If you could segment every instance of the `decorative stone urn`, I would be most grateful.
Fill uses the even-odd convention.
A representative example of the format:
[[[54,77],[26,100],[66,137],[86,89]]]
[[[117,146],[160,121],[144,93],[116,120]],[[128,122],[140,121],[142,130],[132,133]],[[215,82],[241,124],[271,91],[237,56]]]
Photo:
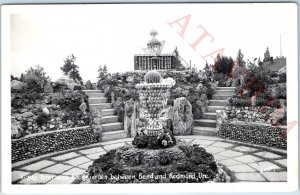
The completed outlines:
[[[146,82],[141,84],[137,84],[136,87],[138,89],[140,101],[141,109],[141,111],[147,120],[147,123],[146,130],[145,134],[149,136],[158,136],[163,130],[163,126],[161,118],[160,120],[161,112],[162,110],[166,108],[170,88],[175,84],[171,82],[160,82],[161,80],[160,78],[155,80],[155,79],[151,81],[147,80],[147,74],[145,77]],[[153,71],[149,72],[151,76],[161,77],[160,76],[158,71],[156,75],[151,75],[151,73],[155,72]]]

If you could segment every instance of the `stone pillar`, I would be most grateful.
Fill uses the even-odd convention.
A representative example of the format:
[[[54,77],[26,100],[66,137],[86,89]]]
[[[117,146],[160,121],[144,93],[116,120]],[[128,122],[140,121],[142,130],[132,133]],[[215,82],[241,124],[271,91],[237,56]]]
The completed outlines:
[[[218,134],[221,124],[225,121],[228,117],[225,110],[216,110],[216,133]]]
[[[90,107],[92,108],[90,108],[91,112],[93,121],[92,122],[91,126],[94,132],[94,136],[95,142],[101,142],[102,140],[102,125],[101,127],[102,121],[102,113],[101,109],[97,108]]]
[[[136,135],[136,103],[132,100],[134,99],[131,99],[125,102],[124,126],[124,129],[126,133],[127,131],[127,136],[130,137],[135,137]]]
[[[114,92],[111,92],[111,103],[114,104],[115,102],[115,96]]]
[[[161,59],[158,59],[159,65],[159,69],[163,69],[161,68],[162,62],[161,64]]]
[[[136,102],[134,102],[134,109],[131,122],[131,137],[136,137],[137,132],[136,129],[136,124],[137,110],[136,112],[137,108]]]
[[[140,71],[142,69],[141,64],[141,58],[142,57],[138,56],[139,68]]]

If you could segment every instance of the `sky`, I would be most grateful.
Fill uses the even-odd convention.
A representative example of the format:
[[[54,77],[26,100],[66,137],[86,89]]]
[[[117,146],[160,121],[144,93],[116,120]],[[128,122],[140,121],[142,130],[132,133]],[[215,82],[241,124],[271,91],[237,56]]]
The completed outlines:
[[[154,28],[158,33],[157,38],[165,43],[162,53],[172,53],[176,46],[180,55],[184,60],[199,68],[203,68],[206,60],[210,63],[214,61],[211,57],[204,58],[202,57],[224,48],[223,55],[235,57],[239,48],[247,60],[257,56],[263,59],[264,52],[268,46],[272,56],[280,56],[280,33],[281,35],[282,55],[288,58],[290,54],[288,48],[290,42],[295,41],[297,31],[296,20],[296,4],[252,4],[246,3],[244,4],[126,4],[94,5],[26,6],[10,16],[10,55],[11,71],[14,76],[19,76],[32,66],[38,65],[42,66],[53,81],[63,76],[60,67],[64,65],[64,60],[69,54],[74,54],[81,75],[84,80],[96,80],[99,65],[107,65],[109,72],[119,72],[132,71],[134,67],[133,55],[138,54],[144,54],[143,49],[151,38],[150,31]],[[191,46],[206,30],[207,34],[195,48]],[[189,17],[183,36],[179,36],[182,30],[187,17]],[[211,55],[216,56],[217,52]]]

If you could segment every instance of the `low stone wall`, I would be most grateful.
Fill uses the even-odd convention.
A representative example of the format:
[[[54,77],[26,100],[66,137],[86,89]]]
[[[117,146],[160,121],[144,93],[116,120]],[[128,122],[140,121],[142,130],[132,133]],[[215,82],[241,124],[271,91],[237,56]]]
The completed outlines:
[[[261,124],[247,123],[237,122],[233,123],[227,122],[221,123],[218,132],[218,136],[221,138],[239,141],[247,143],[249,143],[261,145],[282,149],[287,149],[287,128],[285,127],[279,127]]]
[[[18,139],[12,139],[11,143],[12,149],[11,148],[12,162],[24,160],[42,155],[53,152],[65,150],[86,145],[91,144],[96,142],[93,129],[89,126],[83,126],[85,127],[80,127],[68,129],[52,131],[48,132],[34,134]]]

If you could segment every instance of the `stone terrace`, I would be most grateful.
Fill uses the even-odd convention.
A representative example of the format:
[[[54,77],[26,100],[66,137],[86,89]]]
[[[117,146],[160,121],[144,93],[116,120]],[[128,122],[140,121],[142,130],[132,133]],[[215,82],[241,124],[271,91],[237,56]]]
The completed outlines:
[[[227,167],[233,177],[235,182],[287,182],[287,158],[286,151],[275,149],[266,148],[261,146],[245,144],[238,142],[220,139],[221,138],[206,136],[194,136],[178,136],[177,138],[200,145],[205,148],[208,152],[213,154],[216,160],[221,164]],[[103,154],[109,150],[129,144],[131,144],[132,139],[129,138],[104,142],[67,151],[50,154],[38,157],[38,158],[18,162],[13,164],[12,175],[12,184],[69,184],[73,182],[75,177],[85,173],[89,165],[102,154]]]

